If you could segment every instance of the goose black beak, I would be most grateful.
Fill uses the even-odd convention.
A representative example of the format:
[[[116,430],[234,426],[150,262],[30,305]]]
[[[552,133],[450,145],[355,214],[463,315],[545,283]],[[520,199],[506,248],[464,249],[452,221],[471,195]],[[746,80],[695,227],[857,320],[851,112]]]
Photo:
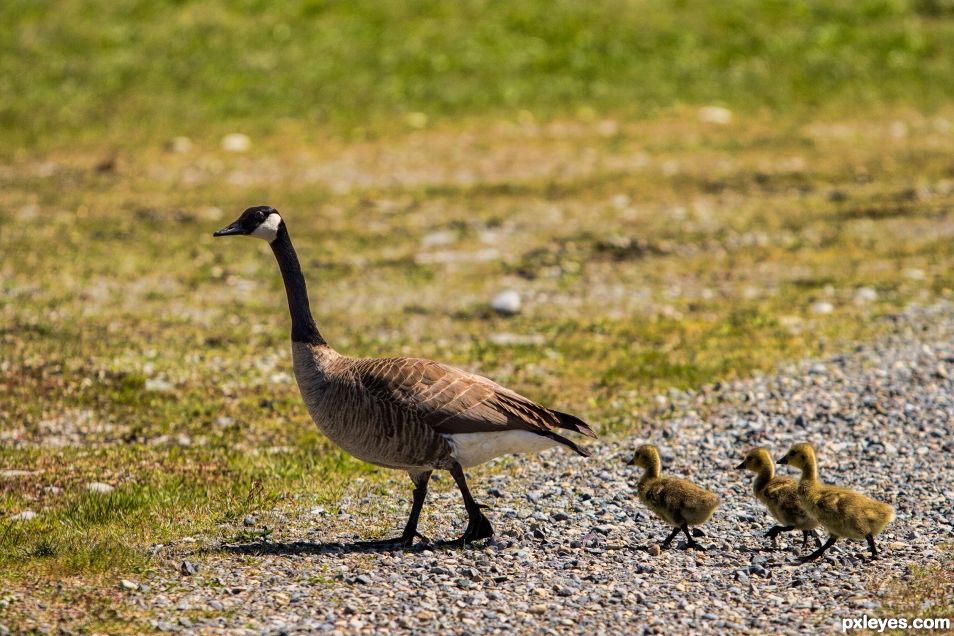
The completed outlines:
[[[788,460],[787,457],[783,457],[779,459],[778,458],[777,463],[782,465],[786,465],[788,464]]]
[[[237,222],[232,224],[213,233],[213,237],[217,237],[235,235],[243,235],[247,233],[240,227]]]
[[[738,469],[744,469],[745,467],[744,460],[743,462],[736,466],[735,468]]]

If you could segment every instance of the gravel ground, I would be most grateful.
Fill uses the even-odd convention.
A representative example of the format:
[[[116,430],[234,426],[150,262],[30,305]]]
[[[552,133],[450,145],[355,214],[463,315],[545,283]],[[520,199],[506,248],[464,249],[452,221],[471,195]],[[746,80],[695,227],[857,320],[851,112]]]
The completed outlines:
[[[475,497],[493,508],[487,513],[499,535],[468,549],[428,549],[423,546],[404,552],[360,552],[348,544],[357,537],[374,538],[369,528],[393,517],[395,535],[403,524],[411,490],[407,478],[396,474],[389,496],[343,500],[341,512],[316,509],[267,513],[245,521],[275,527],[269,543],[218,544],[200,549],[189,543],[157,548],[158,572],[140,584],[128,581],[127,602],[149,612],[159,630],[210,633],[257,633],[439,631],[443,633],[542,632],[632,633],[698,632],[833,631],[842,617],[878,616],[887,581],[910,576],[910,564],[935,565],[951,562],[937,547],[954,539],[954,306],[913,309],[893,320],[892,335],[843,355],[791,365],[771,375],[656,399],[662,412],[645,435],[591,444],[594,456],[587,460],[556,451],[501,461],[494,467],[469,471]],[[750,492],[751,474],[733,470],[747,446],[766,445],[778,456],[797,440],[817,445],[822,479],[860,489],[897,507],[897,519],[879,539],[882,557],[870,563],[863,543],[839,542],[822,560],[795,566],[801,537],[783,534],[778,551],[762,535],[773,523]],[[706,528],[706,553],[675,548],[658,554],[654,546],[669,530],[637,502],[635,485],[642,470],[624,465],[635,445],[648,440],[660,446],[666,473],[688,477],[720,494],[723,502]],[[421,530],[431,536],[456,536],[464,527],[463,507],[448,475],[442,475],[429,494]]]

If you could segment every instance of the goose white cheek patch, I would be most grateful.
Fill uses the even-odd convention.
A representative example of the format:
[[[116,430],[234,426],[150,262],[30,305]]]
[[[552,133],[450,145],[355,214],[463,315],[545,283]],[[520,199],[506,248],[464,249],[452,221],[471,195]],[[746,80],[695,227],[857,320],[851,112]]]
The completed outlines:
[[[264,239],[269,243],[277,238],[278,229],[282,219],[278,213],[272,213],[249,235]]]

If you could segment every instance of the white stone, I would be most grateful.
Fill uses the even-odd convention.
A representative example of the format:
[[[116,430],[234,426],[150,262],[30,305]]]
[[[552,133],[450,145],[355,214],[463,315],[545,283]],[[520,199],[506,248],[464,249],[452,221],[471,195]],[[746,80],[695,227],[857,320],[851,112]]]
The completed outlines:
[[[731,123],[733,118],[732,112],[724,107],[712,106],[707,106],[699,109],[698,114],[700,121],[713,124],[724,125]]]
[[[249,151],[251,144],[251,140],[247,135],[240,133],[231,133],[223,137],[221,144],[222,149],[228,152],[240,153]]]
[[[543,345],[546,339],[540,334],[517,334],[506,332],[500,332],[489,335],[489,340],[495,344],[502,346],[537,345]]]
[[[521,304],[521,299],[519,294],[513,290],[506,290],[496,295],[491,302],[491,307],[500,314],[509,315],[517,314],[520,310]]]
[[[612,197],[611,202],[613,207],[619,210],[624,210],[630,206],[631,201],[630,197],[625,194],[620,193]]]
[[[150,378],[145,381],[144,389],[148,391],[161,392],[165,393],[170,392],[174,389],[174,385],[168,381],[162,378]]]
[[[30,510],[25,510],[21,512],[10,517],[10,521],[28,521],[33,519],[37,517],[37,512]]]
[[[457,237],[455,232],[448,230],[443,230],[430,233],[424,236],[422,240],[422,246],[426,248],[451,244],[455,242]]]
[[[191,152],[193,149],[193,143],[188,137],[182,136],[177,136],[171,141],[170,146],[172,152],[179,154],[185,154]]]
[[[89,492],[93,492],[102,494],[106,494],[110,493],[114,490],[113,486],[105,483],[99,482],[92,482],[88,483],[86,487]]]
[[[860,287],[855,291],[854,298],[854,303],[860,305],[876,301],[878,297],[877,291],[870,287]]]
[[[0,479],[13,479],[18,477],[22,477],[31,476],[39,473],[37,471],[21,470],[15,469],[6,470],[0,471]]]
[[[832,303],[825,301],[817,301],[811,305],[811,312],[818,314],[830,314],[834,312],[834,307]]]

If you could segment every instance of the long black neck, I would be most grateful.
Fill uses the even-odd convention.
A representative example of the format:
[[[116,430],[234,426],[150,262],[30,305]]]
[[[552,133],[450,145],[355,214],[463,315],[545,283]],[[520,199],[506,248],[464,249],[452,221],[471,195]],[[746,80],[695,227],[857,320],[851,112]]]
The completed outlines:
[[[300,342],[317,345],[326,343],[318,330],[311,313],[305,282],[298,258],[283,221],[279,227],[277,237],[270,244],[279,265],[283,279],[292,323],[291,337],[293,342]]]

